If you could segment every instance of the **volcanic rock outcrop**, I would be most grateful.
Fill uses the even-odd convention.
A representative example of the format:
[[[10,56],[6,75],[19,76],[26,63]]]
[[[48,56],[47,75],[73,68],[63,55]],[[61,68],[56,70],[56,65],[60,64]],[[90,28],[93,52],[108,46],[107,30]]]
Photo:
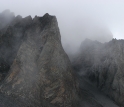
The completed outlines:
[[[87,77],[100,89],[111,98],[118,104],[123,107],[124,105],[124,71],[124,40],[118,40],[114,39],[111,41],[107,43],[101,43],[97,41],[92,41],[88,39],[87,39],[81,44],[80,51],[73,61],[73,66],[75,69],[75,70],[79,71],[82,75]]]
[[[11,21],[11,23],[0,30],[0,55],[1,61],[0,59],[1,66],[0,70],[2,71],[1,76],[4,72],[5,73],[7,74],[0,80],[2,81],[0,86],[1,96],[3,96],[8,99],[11,99],[14,106],[15,103],[16,107],[23,107],[60,107],[76,107],[78,98],[77,93],[76,81],[73,75],[73,70],[71,69],[71,65],[68,57],[64,51],[62,46],[61,43],[61,38],[56,17],[55,16],[51,16],[48,14],[46,14],[42,17],[35,16],[32,20],[31,16],[24,18],[20,16],[15,17],[13,21]],[[0,105],[3,105],[7,107],[11,107],[4,103],[6,101],[1,101]],[[4,70],[3,65],[6,69]],[[20,103],[17,102],[22,102]]]

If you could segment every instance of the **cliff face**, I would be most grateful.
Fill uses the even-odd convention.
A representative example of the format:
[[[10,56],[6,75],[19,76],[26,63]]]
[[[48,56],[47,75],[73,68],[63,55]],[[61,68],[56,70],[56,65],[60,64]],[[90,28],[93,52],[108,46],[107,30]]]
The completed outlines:
[[[124,66],[123,68],[124,62],[124,40],[119,40],[113,39],[113,40],[107,43],[102,44],[102,43],[96,41],[86,40],[82,43],[80,50],[81,50],[78,55],[75,59],[73,63],[74,68],[78,71],[80,71],[81,74],[86,76],[87,77],[94,83],[96,83],[97,87],[103,91],[105,93],[117,103],[122,106],[124,106],[124,87],[123,85],[124,81],[123,77],[124,73]]]
[[[64,51],[61,44],[61,38],[58,26],[56,17],[55,16],[51,16],[48,14],[46,14],[42,17],[37,17],[37,16],[33,19],[29,16],[25,18],[20,18],[22,17],[18,16],[13,20],[9,26],[6,26],[6,28],[1,30],[0,36],[1,40],[0,48],[1,66],[3,65],[1,64],[8,66],[7,71],[6,69],[6,76],[1,79],[2,83],[0,87],[1,93],[3,95],[7,97],[5,98],[9,98],[16,99],[15,102],[11,101],[17,106],[18,102],[22,102],[20,106],[27,107],[27,106],[34,107],[41,107],[39,106],[48,107],[53,107],[51,106],[60,107],[74,107],[78,99],[77,94],[77,90],[73,73],[70,62],[68,57]],[[1,76],[5,70],[4,71],[2,67],[2,71]],[[5,106],[7,104],[2,104]]]
[[[22,19],[22,17],[20,16],[18,16],[14,18],[13,21],[12,21],[2,29],[0,31],[0,74],[1,76],[0,81],[2,81],[5,77],[7,74],[9,70],[11,65],[12,65],[13,61],[17,54],[19,48],[21,44],[25,37],[25,35],[24,37],[26,29],[30,26],[32,22],[32,18],[30,16]]]

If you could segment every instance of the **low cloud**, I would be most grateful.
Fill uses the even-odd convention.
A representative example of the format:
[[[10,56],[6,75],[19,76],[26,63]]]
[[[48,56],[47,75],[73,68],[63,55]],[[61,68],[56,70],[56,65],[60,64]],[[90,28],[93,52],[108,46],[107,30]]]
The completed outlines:
[[[89,0],[76,0],[78,1],[72,0],[65,1],[61,0],[36,0],[38,1],[30,0],[25,0],[27,1],[21,0],[11,0],[13,1],[5,0],[1,0],[1,6],[0,10],[1,12],[6,9],[9,9],[17,15],[21,15],[24,17],[30,15],[33,17],[36,15],[41,16],[45,14],[46,13],[48,13],[57,17],[60,30],[62,39],[62,43],[66,51],[75,52],[78,48],[83,40],[86,38],[92,39],[93,40],[97,40],[101,42],[106,42],[110,40],[114,37],[115,38],[123,38],[124,31],[123,30],[124,26],[124,22],[123,20],[124,16],[123,12],[124,10],[123,1],[111,0],[93,0],[95,1]]]

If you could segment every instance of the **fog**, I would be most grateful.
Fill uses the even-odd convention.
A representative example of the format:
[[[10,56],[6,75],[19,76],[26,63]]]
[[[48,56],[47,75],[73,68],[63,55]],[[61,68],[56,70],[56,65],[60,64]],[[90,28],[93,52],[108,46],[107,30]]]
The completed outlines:
[[[0,12],[1,12],[6,9],[9,9],[17,15],[19,14],[20,15],[24,17],[31,15],[33,18],[35,15],[42,16],[46,13],[48,13],[57,17],[58,22],[61,34],[62,42],[63,45],[66,51],[74,53],[78,48],[83,40],[86,38],[92,39],[93,40],[97,40],[101,42],[105,42],[110,41],[113,37],[119,39],[120,39],[124,38],[124,29],[123,31],[124,25],[124,1],[122,0],[10,0],[0,0]]]

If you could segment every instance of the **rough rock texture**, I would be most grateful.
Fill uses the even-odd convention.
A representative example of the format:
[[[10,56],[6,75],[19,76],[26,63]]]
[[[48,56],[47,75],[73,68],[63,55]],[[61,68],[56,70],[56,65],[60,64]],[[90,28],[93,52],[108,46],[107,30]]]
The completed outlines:
[[[123,79],[124,73],[124,40],[118,40],[114,39],[111,41],[107,43],[102,44],[102,43],[96,41],[92,41],[87,39],[82,43],[79,54],[78,55],[74,60],[73,65],[76,70],[80,71],[81,74],[89,77],[89,78],[92,82],[96,83],[97,87],[98,87],[118,104],[123,107],[124,105],[124,77]]]
[[[24,37],[26,29],[31,25],[32,21],[32,20],[31,16],[29,16],[25,18],[23,18],[23,20],[21,16],[18,16],[16,17],[2,29],[0,31],[0,74],[1,76],[0,81],[2,81],[5,77],[9,70],[11,65],[12,65],[13,61],[14,60],[16,55],[17,55],[18,50],[21,44],[24,39],[25,35]],[[6,15],[7,16],[10,16],[8,15],[7,14],[6,12]],[[4,13],[7,11],[2,12]],[[1,17],[3,16],[2,14]],[[1,22],[1,18],[0,20]]]
[[[75,107],[77,104],[78,97],[77,96],[77,90],[73,73],[70,62],[68,57],[64,51],[61,44],[61,38],[58,26],[56,17],[55,16],[51,16],[48,14],[46,14],[42,17],[37,17],[37,16],[33,19],[29,16],[25,18],[21,18],[20,16],[17,16],[5,30],[3,28],[0,32],[1,32],[0,38],[1,38],[0,46],[0,50],[1,64],[4,63],[4,65],[7,63],[9,67],[6,71],[6,72],[9,70],[6,77],[2,82],[0,86],[1,94],[7,99],[15,99],[10,102],[14,104],[18,107],[53,107]],[[0,104],[8,107],[4,100]],[[17,102],[22,102],[19,106]]]
[[[5,77],[10,67],[10,61],[11,63],[9,56],[10,52],[7,53],[7,51],[3,49],[8,48],[9,48],[8,51],[12,50],[10,48],[13,44],[10,46],[9,45],[11,44],[8,44],[12,41],[11,39],[9,43],[8,40],[9,37],[7,36],[11,35],[10,29],[8,27],[9,24],[13,21],[15,17],[13,13],[8,10],[6,10],[1,13],[0,14],[0,81],[2,81]],[[12,57],[11,60],[13,57],[12,55]],[[7,33],[6,31],[7,29]],[[5,57],[6,55],[6,59]]]

